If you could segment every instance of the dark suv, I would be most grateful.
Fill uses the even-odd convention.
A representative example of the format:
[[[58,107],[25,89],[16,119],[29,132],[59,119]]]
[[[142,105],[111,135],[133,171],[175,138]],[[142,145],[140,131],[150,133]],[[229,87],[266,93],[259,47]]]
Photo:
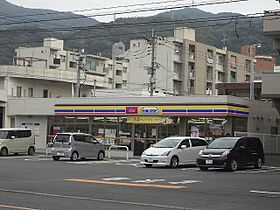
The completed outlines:
[[[206,149],[200,151],[198,155],[197,162],[197,166],[202,170],[206,170],[209,168],[223,168],[234,171],[243,166],[253,166],[256,168],[261,168],[264,161],[264,156],[263,147],[261,142],[259,138],[253,137],[222,137],[215,140],[208,145]]]

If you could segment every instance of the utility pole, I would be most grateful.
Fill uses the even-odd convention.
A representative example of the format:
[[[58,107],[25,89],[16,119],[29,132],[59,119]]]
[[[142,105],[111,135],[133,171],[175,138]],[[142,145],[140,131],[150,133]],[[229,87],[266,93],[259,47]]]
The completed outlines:
[[[155,51],[156,39],[154,31],[154,29],[152,29],[151,45],[152,49],[151,67],[150,86],[150,96],[153,96],[154,91],[155,77],[154,79],[155,75]]]
[[[84,49],[81,49],[78,53],[78,57],[77,72],[77,77],[76,92],[76,97],[80,97],[80,75],[81,71],[83,68],[83,58],[82,54],[84,53]]]

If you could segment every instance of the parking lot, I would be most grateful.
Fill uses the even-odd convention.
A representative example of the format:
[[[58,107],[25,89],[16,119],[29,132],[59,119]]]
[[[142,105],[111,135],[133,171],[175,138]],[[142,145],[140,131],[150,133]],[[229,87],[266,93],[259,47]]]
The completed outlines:
[[[1,172],[0,177],[0,209],[117,209],[279,209],[280,201],[280,168],[276,167],[265,166],[261,169],[246,168],[235,172],[228,172],[218,169],[214,169],[207,171],[201,171],[194,166],[185,166],[174,169],[166,168],[147,168],[139,164],[139,158],[133,158],[128,160],[120,159],[107,159],[103,161],[87,160],[72,162],[66,159],[59,161],[53,161],[50,157],[42,155],[34,156],[16,156],[0,157]]]

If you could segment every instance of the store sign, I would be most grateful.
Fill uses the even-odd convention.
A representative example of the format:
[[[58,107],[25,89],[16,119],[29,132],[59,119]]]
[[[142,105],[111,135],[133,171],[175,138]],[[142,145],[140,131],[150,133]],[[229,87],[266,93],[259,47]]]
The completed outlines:
[[[131,116],[127,118],[127,123],[142,124],[163,124],[166,120],[166,118],[160,117],[143,117],[137,116],[133,117]]]
[[[141,114],[150,115],[154,115],[159,114],[159,109],[156,107],[143,107],[141,110]]]
[[[126,109],[126,114],[131,115],[129,114],[133,115],[137,115],[138,113],[138,107],[134,106],[127,106]]]

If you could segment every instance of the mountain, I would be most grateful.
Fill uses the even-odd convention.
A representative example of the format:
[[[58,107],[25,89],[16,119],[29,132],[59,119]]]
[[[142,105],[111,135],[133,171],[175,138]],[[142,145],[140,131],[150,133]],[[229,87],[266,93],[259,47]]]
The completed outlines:
[[[123,41],[128,48],[131,39],[143,38],[151,36],[151,29],[154,28],[157,36],[173,36],[173,31],[175,27],[187,27],[196,29],[196,41],[222,48],[225,46],[231,51],[240,52],[241,46],[247,44],[262,43],[262,48],[258,49],[258,53],[263,54],[269,54],[277,56],[272,47],[272,40],[263,34],[263,22],[262,18],[245,19],[235,18],[235,17],[241,15],[236,13],[222,13],[214,14],[195,8],[187,8],[179,10],[164,12],[154,16],[131,18],[118,18],[115,22],[107,23],[102,23],[90,18],[76,18],[81,16],[70,13],[61,13],[50,10],[30,9],[16,6],[4,0],[0,0],[0,32],[0,64],[11,64],[14,53],[14,49],[20,46],[41,46],[44,37],[56,37],[65,40],[65,49],[79,48],[78,49],[84,48],[87,53],[93,54],[102,53],[102,55],[110,57],[113,43]],[[63,31],[51,30],[54,28],[68,28],[74,26],[94,26],[81,30]],[[234,18],[212,22],[208,20],[215,18],[228,17],[234,17]],[[33,20],[52,19],[61,19],[59,20],[37,23]],[[17,21],[31,22],[31,23],[12,25],[9,23]],[[66,17],[76,17],[73,19],[60,20]],[[18,16],[31,15],[23,17],[18,17],[14,18],[15,14]],[[41,28],[48,29],[48,31],[40,31]],[[200,18],[204,18],[204,21],[196,21]],[[43,13],[47,15],[37,15]],[[226,42],[221,42],[225,38]]]
[[[157,15],[148,17],[126,18],[120,18],[116,20],[115,24],[120,24],[119,27],[114,28],[112,23],[107,26],[109,27],[104,26],[102,29],[85,31],[87,32],[72,33],[74,38],[83,37],[89,37],[88,34],[94,35],[95,39],[83,39],[78,41],[72,40],[66,42],[69,46],[74,47],[78,42],[80,46],[85,48],[87,52],[94,53],[101,52],[106,56],[111,56],[111,47],[114,42],[123,41],[128,47],[130,39],[134,39],[146,37],[150,37],[152,28],[156,30],[156,35],[163,36],[173,36],[173,31],[175,27],[185,27],[194,28],[196,31],[196,41],[215,46],[222,49],[225,46],[231,51],[240,53],[242,45],[260,43],[262,44],[262,48],[258,49],[258,53],[263,54],[270,54],[276,56],[278,55],[272,50],[272,40],[263,34],[263,19],[261,18],[244,19],[236,18],[236,16],[241,16],[241,14],[235,13],[222,13],[214,14],[195,8],[186,8],[179,10],[164,12]],[[220,18],[223,17],[233,17],[226,20],[224,20],[209,22],[210,19]],[[153,22],[159,22],[162,24],[144,24],[147,23],[151,23]],[[194,21],[199,18],[204,18],[204,21]],[[226,39],[225,43],[221,40]],[[123,34],[121,35],[114,35],[115,34]]]
[[[18,6],[12,4],[5,0],[0,0],[0,29],[20,26],[31,25],[27,23],[23,24],[19,22],[30,22],[33,26],[37,26],[42,28],[63,27],[67,27],[71,26],[75,27],[82,26],[91,26],[96,24],[99,22],[94,19],[79,15],[68,12],[59,12],[51,10],[39,9],[31,9]],[[39,22],[43,20],[40,24]]]

